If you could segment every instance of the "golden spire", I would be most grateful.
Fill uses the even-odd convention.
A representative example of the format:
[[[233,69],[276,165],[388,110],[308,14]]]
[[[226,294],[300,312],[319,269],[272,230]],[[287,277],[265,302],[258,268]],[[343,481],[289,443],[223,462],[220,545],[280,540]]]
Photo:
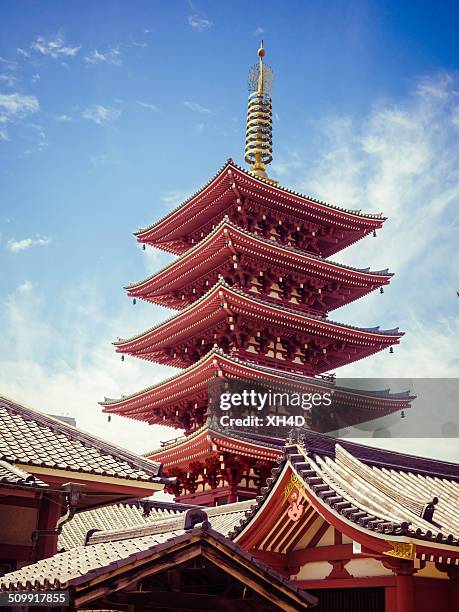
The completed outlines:
[[[272,88],[273,74],[272,69],[262,61],[266,53],[262,41],[258,52],[259,62],[250,69],[248,77],[248,86],[249,90],[246,137],[245,161],[250,164],[250,171],[259,177],[267,178],[266,167],[272,160],[272,102],[269,94]]]

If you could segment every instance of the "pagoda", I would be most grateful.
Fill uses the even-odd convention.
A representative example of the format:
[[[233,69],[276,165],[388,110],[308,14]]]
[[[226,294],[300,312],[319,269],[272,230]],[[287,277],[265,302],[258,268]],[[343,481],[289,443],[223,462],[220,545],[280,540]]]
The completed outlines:
[[[347,266],[329,260],[332,255],[383,227],[384,216],[340,208],[282,187],[265,172],[272,159],[272,71],[264,62],[265,51],[262,44],[258,52],[259,61],[250,71],[245,159],[251,167],[247,172],[230,159],[206,185],[159,221],[135,233],[138,242],[178,255],[177,259],[149,278],[126,286],[128,296],[171,308],[176,311],[168,320],[135,336],[114,342],[118,353],[180,368],[179,374],[136,393],[100,402],[105,411],[152,424],[164,424],[185,432],[148,456],[163,465],[165,475],[177,478],[169,488],[177,501],[210,506],[256,497],[283,449],[284,440],[270,436],[222,430],[208,421],[209,382],[215,379],[267,381],[310,388],[334,387],[336,411],[342,408],[344,416],[340,424],[353,425],[408,408],[411,399],[408,394],[350,392],[337,386],[330,371],[396,345],[404,333],[396,329],[361,328],[329,320],[330,312],[388,284],[393,276],[387,269],[375,271]],[[310,414],[310,426],[323,433],[337,429],[336,414]]]

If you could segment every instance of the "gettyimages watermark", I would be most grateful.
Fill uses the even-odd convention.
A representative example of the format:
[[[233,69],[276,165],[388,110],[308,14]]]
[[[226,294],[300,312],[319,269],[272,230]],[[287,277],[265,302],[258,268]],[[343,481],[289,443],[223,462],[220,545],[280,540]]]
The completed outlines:
[[[306,428],[313,431],[339,437],[420,438],[444,438],[459,437],[459,379],[325,379],[305,379],[299,382],[286,374],[285,379],[232,380],[212,379],[209,383],[209,397],[208,412],[209,424],[218,430],[252,435],[285,438],[293,427]]]

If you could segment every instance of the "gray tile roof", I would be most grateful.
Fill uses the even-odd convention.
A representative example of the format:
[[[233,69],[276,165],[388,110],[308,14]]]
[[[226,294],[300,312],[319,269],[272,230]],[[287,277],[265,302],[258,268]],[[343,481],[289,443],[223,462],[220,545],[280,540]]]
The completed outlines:
[[[51,417],[24,406],[0,395],[0,460],[15,464],[100,475],[138,481],[151,482],[156,481],[160,473],[161,465],[116,446]]]
[[[46,488],[48,485],[33,475],[16,467],[12,464],[6,461],[0,460],[0,484],[4,484],[9,485],[34,489],[37,488]]]
[[[171,531],[175,526],[183,524],[183,512],[192,506],[152,500],[143,500],[149,515],[144,512],[143,502],[137,502],[112,505],[82,512],[75,515],[70,522],[66,523],[59,538],[59,549],[63,548],[67,550],[84,544],[88,532],[93,529],[101,530],[92,537],[91,542],[102,539],[127,539],[139,533],[161,532],[167,530]],[[212,528],[226,536],[244,517],[246,512],[254,502],[250,500],[206,509]]]

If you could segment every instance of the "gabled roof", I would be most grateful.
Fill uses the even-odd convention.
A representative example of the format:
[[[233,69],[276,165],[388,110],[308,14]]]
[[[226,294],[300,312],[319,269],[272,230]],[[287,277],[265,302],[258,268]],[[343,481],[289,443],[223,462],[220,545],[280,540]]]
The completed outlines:
[[[309,506],[320,516],[357,542],[364,542],[368,549],[368,535],[375,550],[388,551],[393,541],[418,542],[420,554],[428,554],[422,547],[443,547],[443,557],[459,563],[459,551],[452,547],[459,547],[459,519],[456,512],[459,502],[459,465],[407,455],[338,440],[318,434],[295,432],[295,436],[285,446],[284,455],[257,501],[247,514],[246,518],[229,536],[244,545],[245,541],[266,538],[270,534],[257,532],[259,523],[268,511],[273,512],[273,501],[276,495],[279,516],[273,516],[273,523],[288,510],[288,495],[282,491],[287,481],[293,482],[300,493],[301,503]],[[433,519],[438,526],[421,517],[423,509],[434,497],[438,497]]]
[[[300,219],[314,221],[320,224],[333,224],[341,228],[357,234],[345,240],[343,245],[331,250],[334,252],[357,240],[374,229],[380,228],[385,219],[381,214],[365,214],[360,211],[339,208],[266,181],[241,168],[230,159],[226,163],[208,183],[183,203],[153,225],[137,230],[135,234],[139,242],[148,242],[166,250],[176,253],[183,252],[187,247],[181,242],[188,233],[201,226],[227,208],[234,199],[244,194],[260,198],[266,203],[270,203],[281,211],[288,212]]]
[[[227,317],[228,313],[241,313],[245,316],[257,317],[259,313],[271,320],[273,324],[306,334],[310,333],[316,336],[323,335],[331,339],[352,342],[356,340],[362,348],[368,348],[370,353],[397,343],[404,334],[398,328],[383,330],[378,327],[368,328],[361,328],[336,322],[295,309],[267,302],[229,285],[223,281],[219,281],[208,292],[195,302],[170,318],[139,334],[127,339],[120,339],[113,343],[119,352],[124,352],[148,359],[158,360],[152,353],[165,347],[173,345],[179,341],[203,331],[222,319]],[[169,360],[170,366],[175,364]]]
[[[176,308],[182,308],[187,304],[171,294],[211,272],[236,252],[251,255],[255,253],[258,260],[263,260],[273,266],[279,266],[293,273],[343,282],[345,286],[355,287],[359,294],[351,295],[339,305],[343,305],[389,282],[393,274],[387,270],[372,271],[368,268],[360,269],[333,262],[293,247],[280,244],[252,233],[231,222],[227,216],[201,241],[162,269],[146,279],[126,286],[129,295]]]
[[[274,605],[288,611],[303,610],[317,603],[317,599],[296,586],[286,578],[258,560],[253,556],[209,526],[206,515],[202,513],[206,520],[190,529],[186,529],[186,518],[172,532],[166,523],[163,532],[151,533],[151,529],[145,527],[146,535],[140,531],[135,537],[115,539],[111,537],[93,544],[72,549],[0,577],[0,591],[40,590],[47,589],[52,590],[71,589],[72,603],[77,607],[98,599],[101,581],[106,581],[112,594],[122,588],[118,582],[120,575],[131,573],[134,568],[143,568],[143,575],[148,575],[150,569],[158,577],[158,570],[174,569],[193,557],[207,559],[243,582],[245,578],[250,578],[251,589],[265,598],[271,592]],[[116,580],[114,584],[109,583],[113,576]],[[155,563],[161,564],[156,570]]]
[[[58,471],[65,476],[65,472],[96,475],[148,483],[158,482],[161,469],[161,465],[130,452],[44,414],[1,396],[0,401],[0,459],[32,471],[38,468],[38,474],[45,468]]]

